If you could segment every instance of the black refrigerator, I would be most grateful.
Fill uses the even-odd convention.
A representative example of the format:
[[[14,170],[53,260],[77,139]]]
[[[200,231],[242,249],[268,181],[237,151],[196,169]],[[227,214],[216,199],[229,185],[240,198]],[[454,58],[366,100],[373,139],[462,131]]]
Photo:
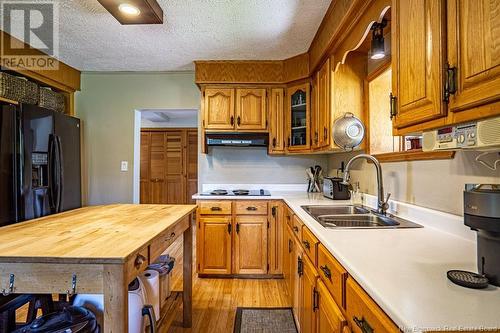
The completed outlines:
[[[0,122],[0,227],[6,225],[81,207],[81,176],[80,153],[80,123],[79,119],[33,105],[1,105]]]

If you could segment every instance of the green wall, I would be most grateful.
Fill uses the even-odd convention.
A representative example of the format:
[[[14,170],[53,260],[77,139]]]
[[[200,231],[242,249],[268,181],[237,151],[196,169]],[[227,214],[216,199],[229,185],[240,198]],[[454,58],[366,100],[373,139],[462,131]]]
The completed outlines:
[[[121,203],[131,203],[133,199],[134,117],[134,111],[138,109],[156,108],[199,109],[200,97],[199,89],[194,83],[194,73],[83,73],[81,80],[82,84],[81,91],[76,94],[76,115],[83,121],[83,173],[84,203],[88,204]],[[120,163],[122,159],[129,162],[128,172],[120,172]]]

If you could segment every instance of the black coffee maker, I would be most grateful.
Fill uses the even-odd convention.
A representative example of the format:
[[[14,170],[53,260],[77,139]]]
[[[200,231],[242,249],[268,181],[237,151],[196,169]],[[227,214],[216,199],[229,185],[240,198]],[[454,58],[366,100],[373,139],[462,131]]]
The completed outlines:
[[[478,270],[480,274],[486,276],[492,285],[500,286],[500,184],[466,184],[464,195],[464,223],[473,230],[477,231],[477,252]]]

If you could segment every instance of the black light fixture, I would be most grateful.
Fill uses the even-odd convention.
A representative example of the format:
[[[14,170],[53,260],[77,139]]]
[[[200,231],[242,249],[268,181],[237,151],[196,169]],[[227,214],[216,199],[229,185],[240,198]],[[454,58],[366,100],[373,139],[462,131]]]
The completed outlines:
[[[157,0],[97,0],[106,9],[123,25],[136,24],[163,24],[163,12]]]
[[[384,41],[383,28],[387,26],[387,22],[385,19],[380,23],[376,22],[371,26],[372,33],[372,37],[370,53],[370,58],[374,60],[381,59],[385,57],[385,45]]]

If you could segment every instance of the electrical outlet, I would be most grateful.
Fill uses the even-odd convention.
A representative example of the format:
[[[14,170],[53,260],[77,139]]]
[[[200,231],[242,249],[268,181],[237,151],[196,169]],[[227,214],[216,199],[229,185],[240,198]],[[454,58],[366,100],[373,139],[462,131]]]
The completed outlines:
[[[128,171],[128,161],[121,161],[121,165],[120,169],[123,173],[124,172]]]

